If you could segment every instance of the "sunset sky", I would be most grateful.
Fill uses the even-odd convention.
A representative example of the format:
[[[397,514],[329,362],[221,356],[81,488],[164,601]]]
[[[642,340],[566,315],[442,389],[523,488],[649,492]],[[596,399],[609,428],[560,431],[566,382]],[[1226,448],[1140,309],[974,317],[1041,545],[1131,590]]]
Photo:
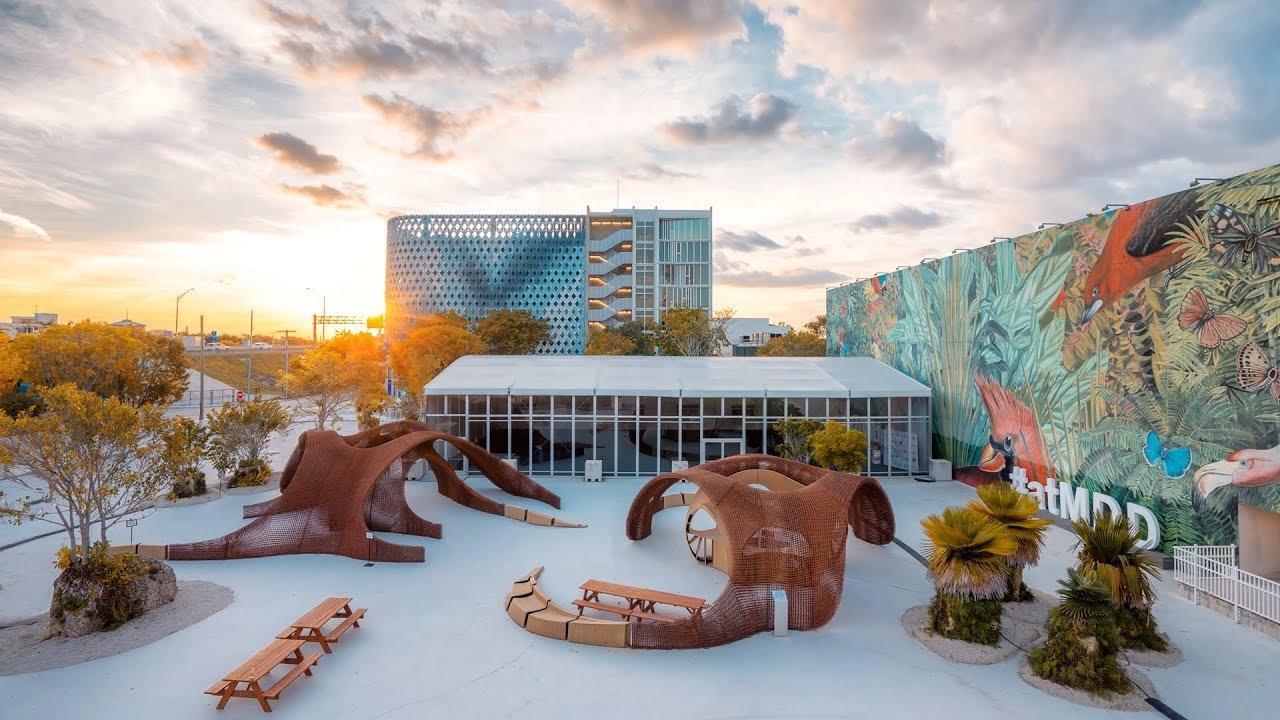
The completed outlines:
[[[717,306],[798,324],[823,311],[825,287],[1095,211],[1105,203],[1136,201],[1184,188],[1194,176],[1223,177],[1280,161],[1280,6],[1270,0],[1205,2],[1189,0],[931,1],[925,0],[686,0],[469,0],[403,3],[342,1],[103,2],[0,0],[0,316],[57,311],[63,320],[129,318],[171,329],[176,295],[194,286],[182,303],[182,325],[242,333],[254,308],[259,333],[288,328],[306,332],[324,297],[330,314],[379,314],[383,303],[385,218],[398,213],[580,212],[620,205],[715,209]]]

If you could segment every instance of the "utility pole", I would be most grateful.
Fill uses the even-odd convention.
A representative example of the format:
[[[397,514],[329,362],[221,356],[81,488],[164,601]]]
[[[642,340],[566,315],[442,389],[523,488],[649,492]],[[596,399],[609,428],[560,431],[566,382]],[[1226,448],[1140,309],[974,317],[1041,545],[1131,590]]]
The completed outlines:
[[[246,398],[252,400],[252,367],[254,344],[254,312],[251,307],[250,316],[249,351],[247,357],[247,365],[248,373],[246,391]]]
[[[203,424],[204,414],[204,381],[205,377],[204,372],[205,368],[204,363],[205,346],[204,323],[203,315],[200,315],[199,359],[199,369],[200,373],[199,384],[199,422]]]
[[[280,330],[274,332],[283,334],[284,338],[284,374],[288,375],[289,369],[289,337],[291,333],[296,333],[296,330]],[[284,397],[288,399],[288,393],[287,384],[284,387]]]

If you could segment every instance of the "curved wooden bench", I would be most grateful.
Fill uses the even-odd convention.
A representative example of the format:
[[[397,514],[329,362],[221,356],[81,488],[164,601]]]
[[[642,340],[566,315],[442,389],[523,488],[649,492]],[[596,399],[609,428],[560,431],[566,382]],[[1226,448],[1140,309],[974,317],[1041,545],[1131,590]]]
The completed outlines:
[[[630,623],[626,621],[616,621],[584,617],[552,602],[536,583],[543,568],[539,566],[514,582],[505,602],[507,613],[514,622],[530,632],[549,638],[608,647],[629,647]]]

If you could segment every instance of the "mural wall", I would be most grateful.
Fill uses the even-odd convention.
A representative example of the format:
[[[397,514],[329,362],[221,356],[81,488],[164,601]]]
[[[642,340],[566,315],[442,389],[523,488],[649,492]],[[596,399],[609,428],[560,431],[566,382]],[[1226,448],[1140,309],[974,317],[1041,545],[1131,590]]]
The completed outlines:
[[[1178,544],[1235,544],[1238,501],[1280,513],[1280,206],[1280,166],[1273,166],[924,264],[828,291],[828,355],[873,355],[933,388],[934,456],[951,460],[960,478],[974,481],[1007,476],[1020,465],[1031,479],[1056,478],[1153,509],[1160,519],[1163,549]]]

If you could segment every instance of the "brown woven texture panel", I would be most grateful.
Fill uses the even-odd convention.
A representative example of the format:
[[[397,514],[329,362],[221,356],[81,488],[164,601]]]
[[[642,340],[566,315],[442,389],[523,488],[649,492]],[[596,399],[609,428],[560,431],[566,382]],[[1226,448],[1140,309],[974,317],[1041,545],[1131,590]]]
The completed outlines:
[[[245,507],[245,517],[255,517],[252,523],[223,537],[201,542],[167,546],[170,560],[227,559],[306,553],[330,553],[368,560],[423,562],[424,548],[364,538],[369,530],[401,532],[441,538],[441,526],[417,516],[408,505],[403,490],[407,471],[417,459],[425,459],[435,472],[439,492],[465,506],[502,516],[506,507],[468,487],[434,448],[435,441],[448,442],[465,455],[473,465],[503,491],[560,507],[559,497],[477,445],[414,421],[400,421],[344,438],[329,430],[304,432],[282,474],[280,497]]]
[[[627,518],[627,536],[638,541],[652,533],[652,516],[663,508],[662,494],[677,481],[692,481],[710,501],[707,509],[716,521],[723,550],[732,554],[730,575],[725,591],[698,615],[671,623],[637,624],[632,630],[632,647],[678,649],[710,647],[732,642],[772,628],[774,590],[783,590],[788,596],[788,624],[791,629],[806,630],[823,626],[835,615],[843,590],[847,528],[864,541],[882,545],[893,541],[894,513],[882,486],[872,478],[835,472],[768,455],[739,455],[674,473],[659,475],[644,486],[634,500]],[[774,470],[804,485],[800,489],[777,492],[764,491],[728,477],[738,471],[758,468]]]

